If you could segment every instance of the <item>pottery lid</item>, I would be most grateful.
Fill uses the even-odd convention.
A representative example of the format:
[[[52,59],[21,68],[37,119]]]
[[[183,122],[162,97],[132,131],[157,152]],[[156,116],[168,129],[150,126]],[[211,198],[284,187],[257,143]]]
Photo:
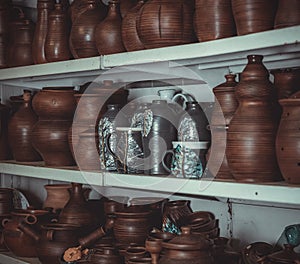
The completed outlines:
[[[191,228],[189,227],[181,227],[181,231],[182,231],[181,235],[174,237],[174,238],[167,242],[163,242],[162,245],[163,247],[168,249],[183,250],[201,250],[206,249],[208,248],[210,244],[208,240],[204,237],[200,235],[191,234]]]

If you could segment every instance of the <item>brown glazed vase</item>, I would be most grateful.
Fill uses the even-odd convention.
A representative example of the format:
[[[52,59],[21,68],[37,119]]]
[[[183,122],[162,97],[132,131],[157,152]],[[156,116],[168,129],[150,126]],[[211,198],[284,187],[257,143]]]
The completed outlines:
[[[226,82],[220,84],[213,89],[214,94],[216,99],[216,102],[213,109],[210,127],[212,134],[213,145],[222,150],[218,151],[213,151],[213,155],[210,158],[209,168],[212,173],[218,178],[227,179],[233,179],[228,165],[226,153],[226,132],[230,124],[230,122],[238,106],[238,102],[235,95],[235,88],[238,83],[235,81],[236,75],[234,74],[225,74]],[[217,168],[217,164],[218,160],[223,160],[219,169]],[[224,155],[222,158],[223,148],[225,151]]]
[[[119,1],[110,0],[109,2],[108,13],[105,19],[98,24],[96,28],[95,35],[97,49],[100,55],[104,55],[123,52],[126,51],[122,41],[122,32],[121,34],[122,18],[120,12]]]
[[[47,61],[45,51],[45,47],[46,39],[48,31],[48,26],[49,16],[52,9],[53,11],[54,5],[55,0],[38,0],[37,5],[37,19],[32,46],[32,48],[33,60],[35,64],[46,63]]]
[[[283,108],[283,112],[281,118],[280,124],[278,129],[276,141],[276,150],[277,158],[280,170],[284,179],[288,182],[294,184],[300,184],[300,159],[299,161],[300,153],[299,145],[300,143],[300,132],[299,128],[300,122],[300,101],[299,97],[294,99],[282,99],[278,101]]]
[[[148,0],[142,7],[137,18],[137,27],[138,33],[143,43],[147,49],[152,48],[157,48],[161,47],[185,44],[195,42],[196,38],[194,32],[193,24],[194,2],[190,0]]]
[[[230,123],[227,136],[227,151],[226,153],[229,167],[234,178],[239,181],[260,182],[270,182],[280,180],[280,175],[276,157],[275,142],[279,118],[274,110],[274,88],[272,84],[269,80],[269,72],[262,63],[263,55],[247,55],[248,63],[241,74],[241,80],[236,87],[236,96],[239,102],[239,105]]]
[[[274,21],[277,9],[277,5],[278,1],[276,0],[268,1],[270,0],[231,0],[232,8],[237,30],[237,35],[242,35],[264,31],[273,29],[274,25]]]
[[[280,28],[286,27],[295,26],[300,24],[300,2],[297,0],[283,1],[285,0],[278,0],[278,8],[276,14],[274,26],[275,29]]]
[[[31,93],[28,91],[24,91],[23,97],[24,101],[18,110],[11,118],[8,125],[8,134],[9,144],[12,150],[13,156],[16,161],[30,162],[31,161],[37,161],[41,160],[41,158],[37,151],[36,151],[32,145],[32,141],[31,137],[32,133],[32,129],[38,120],[37,116],[33,110],[31,104]]]
[[[97,24],[105,18],[106,14],[106,8],[103,8],[103,4],[101,7],[95,0],[87,0],[86,3],[87,5],[83,12],[81,12],[73,22],[71,29],[69,42],[72,55],[76,58],[83,58],[88,57],[97,56],[98,54],[95,37],[95,31]]]
[[[64,9],[62,4],[55,4],[55,9],[50,12],[48,24],[48,30],[45,43],[45,53],[47,62],[62,61],[67,60],[71,58],[71,53],[69,49],[70,22],[68,21],[69,17]]]
[[[124,18],[131,9],[137,4],[138,0],[121,0],[120,3],[120,10],[122,18]]]
[[[137,31],[137,17],[140,9],[143,5],[146,2],[143,0],[139,0],[135,6],[129,10],[123,18],[122,23],[122,37],[123,43],[127,51],[132,51],[141,50],[145,49],[144,45],[140,39],[140,38]]]
[[[277,99],[285,99],[289,97],[294,93],[300,90],[300,68],[285,68],[287,69],[283,69],[271,70],[271,74],[273,74],[274,78],[274,83],[277,93]]]
[[[8,136],[8,125],[10,112],[10,108],[7,106],[0,103],[0,160],[6,160],[12,158],[11,152],[9,147]]]
[[[235,24],[232,12],[231,4],[231,0],[220,0],[210,1],[200,0],[196,0],[195,4],[194,25],[196,34],[199,42],[207,41],[212,40],[229,37],[236,35],[236,31]]]

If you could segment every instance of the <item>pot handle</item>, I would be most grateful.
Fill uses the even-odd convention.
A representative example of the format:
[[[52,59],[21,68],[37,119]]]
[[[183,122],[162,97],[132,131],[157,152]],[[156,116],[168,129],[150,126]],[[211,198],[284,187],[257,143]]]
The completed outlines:
[[[164,153],[162,161],[162,166],[163,164],[164,169],[170,173],[171,173],[171,169],[165,164],[165,159],[168,155],[172,155],[172,156],[174,155],[174,151],[172,150],[168,150]]]
[[[6,218],[2,220],[2,223],[1,223],[4,228],[6,224],[12,220],[8,218]]]
[[[36,224],[37,222],[37,217],[35,215],[29,214],[25,217],[24,221],[25,219],[25,223],[26,223],[30,225]]]
[[[22,223],[19,223],[18,226],[19,229],[27,235],[31,237],[36,241],[38,241],[40,238],[39,234],[36,231],[26,224]]]
[[[117,155],[113,152],[110,146],[110,142],[111,136],[114,134],[110,133],[109,133],[107,137],[105,139],[105,145],[108,151],[114,158],[114,159],[118,159]]]

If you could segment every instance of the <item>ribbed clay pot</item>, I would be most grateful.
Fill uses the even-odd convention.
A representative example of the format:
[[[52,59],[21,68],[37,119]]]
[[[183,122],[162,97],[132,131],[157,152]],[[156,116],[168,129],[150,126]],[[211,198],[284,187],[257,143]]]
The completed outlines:
[[[212,1],[200,0],[196,0],[195,3],[194,25],[196,34],[199,41],[200,42],[212,40],[229,37],[236,35],[236,31],[234,19],[232,12],[231,4],[231,0],[218,0]]]
[[[242,35],[264,31],[273,29],[274,25],[274,21],[277,9],[277,5],[278,1],[276,0],[268,1],[270,0],[231,0],[232,8],[237,30],[237,35]]]
[[[138,0],[121,0],[120,3],[120,10],[122,18],[124,18],[131,9],[137,4]]]
[[[300,1],[296,0],[284,1],[286,0],[278,0],[278,8],[276,14],[274,26],[275,29],[280,28],[286,27],[295,26],[300,24]]]
[[[156,48],[190,43],[195,41],[196,39],[194,32],[193,23],[194,5],[194,1],[188,0],[148,0],[142,7],[139,12],[139,16],[137,18],[137,27],[138,33],[143,43],[147,49],[152,48]]]

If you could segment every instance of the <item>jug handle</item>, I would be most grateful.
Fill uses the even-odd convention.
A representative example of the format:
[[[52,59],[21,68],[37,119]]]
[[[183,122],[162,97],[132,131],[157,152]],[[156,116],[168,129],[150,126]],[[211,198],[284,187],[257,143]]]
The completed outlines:
[[[31,237],[36,241],[39,241],[40,237],[38,233],[33,229],[26,224],[22,223],[19,223],[18,226],[19,229],[27,235]]]
[[[183,109],[186,109],[187,105],[187,102],[189,102],[189,99],[188,98],[185,94],[179,93],[175,95],[172,99],[173,102],[175,102],[177,98],[181,98],[179,97],[183,98],[184,102],[183,100]]]
[[[110,146],[110,139],[113,134],[114,133],[109,133],[107,137],[105,139],[105,145],[107,148],[109,153],[116,159],[118,159],[117,155],[113,152]]]
[[[170,173],[171,173],[171,169],[165,164],[165,159],[168,155],[172,155],[172,156],[174,155],[174,151],[172,150],[169,150],[165,151],[165,152],[163,156],[162,163],[162,164],[165,170],[169,172]]]
[[[30,225],[32,225],[37,223],[37,217],[35,215],[29,214],[25,217],[25,223],[26,223]]]
[[[4,218],[6,219],[3,219],[1,223],[4,228],[6,224],[12,220],[8,218]]]

